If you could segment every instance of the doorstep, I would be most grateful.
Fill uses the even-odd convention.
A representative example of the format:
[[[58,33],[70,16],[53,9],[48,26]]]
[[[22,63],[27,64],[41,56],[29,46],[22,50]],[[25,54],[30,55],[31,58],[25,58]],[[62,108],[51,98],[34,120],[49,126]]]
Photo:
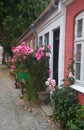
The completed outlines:
[[[52,105],[41,105],[41,108],[47,116],[51,116],[53,114],[53,110],[51,106]]]

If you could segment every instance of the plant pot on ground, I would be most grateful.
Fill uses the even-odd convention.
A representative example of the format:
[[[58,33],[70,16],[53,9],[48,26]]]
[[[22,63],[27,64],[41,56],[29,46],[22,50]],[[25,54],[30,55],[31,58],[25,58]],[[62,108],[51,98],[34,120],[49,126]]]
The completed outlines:
[[[38,91],[37,94],[38,99],[40,103],[48,103],[50,98],[50,94],[49,91]]]

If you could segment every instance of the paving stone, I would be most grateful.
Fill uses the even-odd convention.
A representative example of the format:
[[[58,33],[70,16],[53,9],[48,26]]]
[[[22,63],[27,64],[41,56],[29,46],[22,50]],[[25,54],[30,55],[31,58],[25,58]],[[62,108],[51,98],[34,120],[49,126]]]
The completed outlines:
[[[34,108],[32,112],[27,112],[29,111],[24,110],[24,104],[19,98],[20,91],[19,89],[15,89],[14,81],[11,79],[10,78],[8,74],[9,71],[6,66],[4,66],[0,65],[0,130],[52,130],[51,127],[51,126],[43,116],[41,113],[41,108]]]

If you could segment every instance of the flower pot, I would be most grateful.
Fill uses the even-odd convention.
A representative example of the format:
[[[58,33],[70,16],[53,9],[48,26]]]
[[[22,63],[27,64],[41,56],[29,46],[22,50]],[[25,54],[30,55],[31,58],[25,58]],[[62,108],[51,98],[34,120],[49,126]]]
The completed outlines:
[[[49,91],[39,91],[38,93],[37,91],[38,100],[41,102],[47,102],[49,100],[50,96],[50,95]]]

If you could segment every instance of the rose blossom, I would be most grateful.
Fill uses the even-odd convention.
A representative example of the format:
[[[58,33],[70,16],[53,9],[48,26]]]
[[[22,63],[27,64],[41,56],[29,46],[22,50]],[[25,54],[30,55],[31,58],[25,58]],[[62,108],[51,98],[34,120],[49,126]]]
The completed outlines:
[[[70,77],[68,78],[74,78],[73,74],[72,73],[71,71],[68,76]]]
[[[47,81],[50,82],[51,80],[51,78],[48,78]]]
[[[49,49],[52,47],[49,45],[46,47]]]
[[[50,74],[50,70],[46,71],[49,73],[47,74]]]
[[[46,57],[50,57],[50,53],[48,52],[46,52]]]
[[[45,83],[48,87],[49,83],[47,80]]]

